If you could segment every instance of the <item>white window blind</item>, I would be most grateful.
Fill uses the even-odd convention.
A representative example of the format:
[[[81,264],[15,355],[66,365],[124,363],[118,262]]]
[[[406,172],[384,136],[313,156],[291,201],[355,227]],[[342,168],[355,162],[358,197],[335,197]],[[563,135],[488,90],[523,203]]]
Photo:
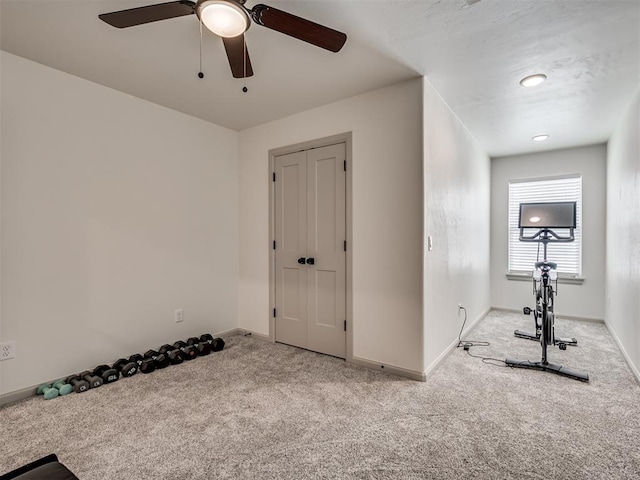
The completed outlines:
[[[520,242],[519,237],[518,219],[520,203],[574,201],[576,202],[577,227],[574,231],[575,241],[570,243],[548,243],[547,259],[558,264],[557,269],[558,273],[574,277],[579,277],[581,273],[582,233],[582,212],[581,208],[582,192],[581,175],[573,175],[567,177],[528,181],[510,181],[509,186],[509,238],[508,267],[510,272],[531,272],[536,261],[543,260],[543,245],[538,243]],[[556,233],[563,235],[568,235],[569,229],[555,229]],[[531,230],[525,230],[525,234],[535,233]]]

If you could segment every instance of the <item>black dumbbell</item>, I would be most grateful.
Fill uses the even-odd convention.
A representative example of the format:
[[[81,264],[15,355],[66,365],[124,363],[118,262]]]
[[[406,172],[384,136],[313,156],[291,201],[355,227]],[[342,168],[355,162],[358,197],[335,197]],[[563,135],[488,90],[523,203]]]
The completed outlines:
[[[120,373],[117,369],[110,367],[107,365],[99,365],[93,369],[93,374],[101,378],[105,384],[110,383],[117,381],[120,377]]]
[[[170,345],[166,344],[159,348],[158,352],[165,355],[169,360],[172,365],[176,365],[182,363],[184,359],[180,350]]]
[[[65,382],[72,385],[75,392],[80,393],[87,391],[91,388],[89,383],[78,375],[71,375],[65,379]]]
[[[170,362],[169,358],[162,354],[154,350],[148,350],[144,355],[145,358],[150,358],[154,361],[156,369],[161,369],[165,368],[169,366]]]
[[[79,374],[80,377],[88,382],[91,388],[95,388],[99,387],[104,384],[104,380],[100,377],[93,374],[93,373],[89,371],[85,371]]]
[[[120,372],[123,377],[130,377],[136,374],[138,370],[138,363],[122,358],[114,362],[113,368]]]
[[[188,345],[183,341],[177,341],[172,345],[181,352],[184,360],[191,360],[197,357],[197,350],[192,346]]]
[[[203,356],[211,354],[211,346],[207,341],[202,341],[196,337],[192,337],[187,340],[187,345],[194,346],[196,349],[199,356]]]
[[[217,352],[223,350],[225,343],[222,338],[216,337],[218,338],[213,338],[211,334],[204,334],[200,336],[200,341],[210,343],[212,352]]]
[[[152,373],[156,369],[155,362],[150,358],[145,358],[139,354],[133,354],[129,359],[130,362],[134,362],[138,365],[138,369],[140,372],[145,374]]]

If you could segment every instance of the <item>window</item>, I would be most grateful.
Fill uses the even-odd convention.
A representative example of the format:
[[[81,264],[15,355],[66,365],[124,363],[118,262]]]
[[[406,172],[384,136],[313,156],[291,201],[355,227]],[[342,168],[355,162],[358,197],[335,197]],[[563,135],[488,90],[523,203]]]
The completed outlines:
[[[518,216],[520,203],[537,202],[575,201],[577,205],[577,227],[574,231],[575,241],[570,243],[550,243],[548,246],[547,259],[558,264],[557,272],[562,276],[569,277],[579,277],[581,273],[581,257],[582,217],[581,213],[582,185],[580,174],[561,177],[550,178],[539,180],[518,180],[509,182],[509,221],[508,264],[509,272],[532,272],[535,261],[543,259],[543,245],[538,243],[519,242]],[[568,229],[559,229],[558,234],[564,235],[568,233]]]

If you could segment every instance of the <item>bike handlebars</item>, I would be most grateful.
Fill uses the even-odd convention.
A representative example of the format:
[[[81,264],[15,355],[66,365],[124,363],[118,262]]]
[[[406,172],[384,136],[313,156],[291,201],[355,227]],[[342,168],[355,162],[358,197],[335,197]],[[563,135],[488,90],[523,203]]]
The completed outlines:
[[[534,234],[530,236],[525,236],[524,232],[525,228],[520,228],[519,240],[523,242],[538,242],[547,243],[564,242],[566,243],[575,241],[574,228],[569,228],[569,236],[563,236],[559,235],[552,230],[547,228],[543,228],[539,230]]]

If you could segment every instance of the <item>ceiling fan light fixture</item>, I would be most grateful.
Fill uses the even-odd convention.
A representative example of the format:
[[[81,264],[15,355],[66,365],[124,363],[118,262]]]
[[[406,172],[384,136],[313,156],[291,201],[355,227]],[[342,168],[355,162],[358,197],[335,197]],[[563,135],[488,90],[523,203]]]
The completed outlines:
[[[532,139],[534,141],[539,142],[547,140],[549,137],[549,135],[547,134],[541,134],[539,135],[533,136]]]
[[[544,82],[547,78],[546,75],[542,74],[533,74],[535,75],[531,75],[524,78],[519,82],[521,86],[526,87],[532,87],[537,86]]]
[[[231,38],[236,37],[244,33],[250,27],[250,20],[249,15],[245,9],[239,4],[231,0],[205,0],[198,3],[196,9],[199,18],[210,31],[219,36],[226,38]]]

